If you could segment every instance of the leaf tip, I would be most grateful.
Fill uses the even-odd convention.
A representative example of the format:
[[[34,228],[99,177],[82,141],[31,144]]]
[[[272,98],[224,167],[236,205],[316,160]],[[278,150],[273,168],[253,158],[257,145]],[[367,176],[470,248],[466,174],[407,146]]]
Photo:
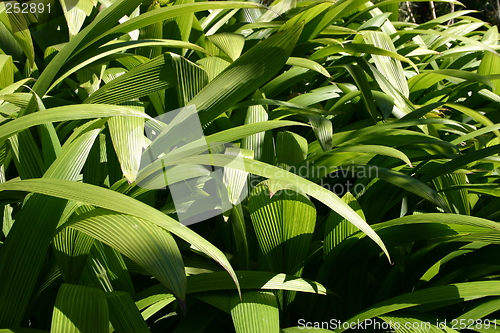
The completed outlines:
[[[131,174],[124,174],[124,176],[126,179],[129,185],[135,182],[135,176]]]
[[[184,299],[177,298],[178,303],[180,308],[183,315],[186,316],[187,312],[186,304],[186,300]]]

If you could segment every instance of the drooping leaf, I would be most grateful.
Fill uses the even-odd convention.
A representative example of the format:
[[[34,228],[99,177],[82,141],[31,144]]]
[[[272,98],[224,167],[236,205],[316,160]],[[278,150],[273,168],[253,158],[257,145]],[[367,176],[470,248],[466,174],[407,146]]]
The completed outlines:
[[[24,181],[17,181],[0,184],[0,190],[22,190],[24,184],[29,186],[23,190],[78,201],[144,219],[173,233],[194,245],[199,250],[205,253],[220,263],[223,267],[227,269],[237,285],[237,279],[228,261],[221,251],[206,240],[197,234],[161,212],[139,201],[120,193],[88,184],[52,179],[33,179]]]
[[[240,56],[244,46],[244,38],[242,35],[231,33],[220,33],[208,36],[207,38],[225,53],[234,61]]]
[[[84,214],[79,215],[76,219],[70,220],[66,227],[70,227],[95,238],[111,246],[143,267],[172,291],[179,299],[184,299],[185,289],[185,272],[180,253],[171,235],[166,231],[139,218],[123,214],[119,214],[104,210],[96,209]]]
[[[109,309],[109,313],[110,321],[116,332],[151,332],[141,315],[130,294],[123,292],[112,292],[105,294]]]
[[[144,143],[144,118],[134,117],[114,117],[108,120],[108,124],[111,137],[123,174],[129,183],[133,183],[135,180],[139,171],[142,150]],[[140,105],[136,107],[140,110],[143,109]]]
[[[279,331],[279,314],[277,302],[274,294],[270,292],[256,291],[246,291],[242,293],[241,302],[238,295],[234,295],[231,300],[231,314],[235,328],[237,333],[248,333],[253,332],[274,333]]]
[[[63,284],[59,290],[56,301],[52,318],[51,332],[86,333],[86,332],[105,333],[109,332],[109,314],[105,294],[101,291],[94,288],[69,284]],[[87,319],[92,317],[92,321]]]
[[[324,256],[326,257],[331,250],[340,243],[351,235],[359,230],[353,225],[334,212],[331,212],[328,217],[325,228],[325,243],[323,249]],[[351,207],[363,218],[364,218],[363,212],[358,202],[350,192],[347,192],[342,199]]]

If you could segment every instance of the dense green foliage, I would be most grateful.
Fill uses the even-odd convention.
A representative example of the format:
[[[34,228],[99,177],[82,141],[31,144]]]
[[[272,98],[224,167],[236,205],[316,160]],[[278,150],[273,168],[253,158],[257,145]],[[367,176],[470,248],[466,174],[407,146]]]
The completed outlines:
[[[368,321],[391,324],[396,332],[420,331],[404,324],[429,322],[428,331],[462,331],[464,324],[477,332],[495,331],[500,305],[500,175],[500,65],[498,29],[473,17],[465,9],[419,25],[397,21],[396,13],[383,12],[397,1],[371,2],[365,0],[313,1],[277,0],[268,7],[253,1],[202,1],[82,0],[76,2],[45,0],[39,13],[13,13],[12,2],[0,2],[0,211],[2,219],[0,254],[0,332],[248,332],[340,332],[347,329],[329,324]],[[139,187],[141,154],[151,143],[146,136],[144,121],[189,105],[195,105],[208,143],[231,142],[245,155],[223,171],[234,175],[223,180],[234,190],[248,176],[250,195],[220,215],[187,227],[180,224],[170,191]],[[177,181],[190,179],[193,164],[225,166],[234,150],[213,149],[211,154],[175,149],[163,156],[155,176],[161,178],[165,165],[186,168]],[[302,329],[318,321],[320,329]]]

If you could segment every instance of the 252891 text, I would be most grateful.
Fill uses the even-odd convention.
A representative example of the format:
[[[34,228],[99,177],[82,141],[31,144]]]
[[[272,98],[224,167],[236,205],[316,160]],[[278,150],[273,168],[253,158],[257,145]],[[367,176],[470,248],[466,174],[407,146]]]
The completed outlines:
[[[38,14],[46,12],[50,13],[51,7],[50,3],[45,4],[43,3],[34,3],[36,2],[28,3],[9,2],[5,3],[6,13],[9,14],[15,13],[15,14],[19,13],[26,14],[30,13],[33,14],[38,13]]]

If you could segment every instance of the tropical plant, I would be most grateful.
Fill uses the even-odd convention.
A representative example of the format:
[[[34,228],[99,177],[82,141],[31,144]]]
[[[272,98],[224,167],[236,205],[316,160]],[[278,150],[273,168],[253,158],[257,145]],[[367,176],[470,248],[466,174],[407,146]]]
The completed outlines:
[[[69,1],[39,0],[35,13],[15,12],[13,0],[0,3],[0,190],[3,235],[0,247],[0,332],[282,332],[339,332],[363,327],[341,323],[372,323],[366,329],[376,331],[388,322],[396,332],[417,331],[405,324],[429,325],[429,331],[495,330],[500,323],[499,240],[500,65],[498,29],[469,15],[471,10],[456,11],[419,25],[398,21],[394,13],[381,11],[400,1],[369,2],[365,0],[315,1],[276,0],[268,7],[256,1],[195,1],[91,0]],[[164,180],[166,170],[179,170],[170,185],[206,174],[208,166],[223,168],[225,186],[232,190],[230,210],[199,223],[183,227],[170,189],[142,185]],[[196,108],[210,153],[196,146],[179,147],[178,135],[147,137],[148,123],[161,131],[174,127],[153,120],[172,110]],[[141,165],[141,155],[155,146],[164,149],[149,166]],[[235,199],[246,185],[250,194],[242,200]],[[197,184],[201,194],[205,182]]]

